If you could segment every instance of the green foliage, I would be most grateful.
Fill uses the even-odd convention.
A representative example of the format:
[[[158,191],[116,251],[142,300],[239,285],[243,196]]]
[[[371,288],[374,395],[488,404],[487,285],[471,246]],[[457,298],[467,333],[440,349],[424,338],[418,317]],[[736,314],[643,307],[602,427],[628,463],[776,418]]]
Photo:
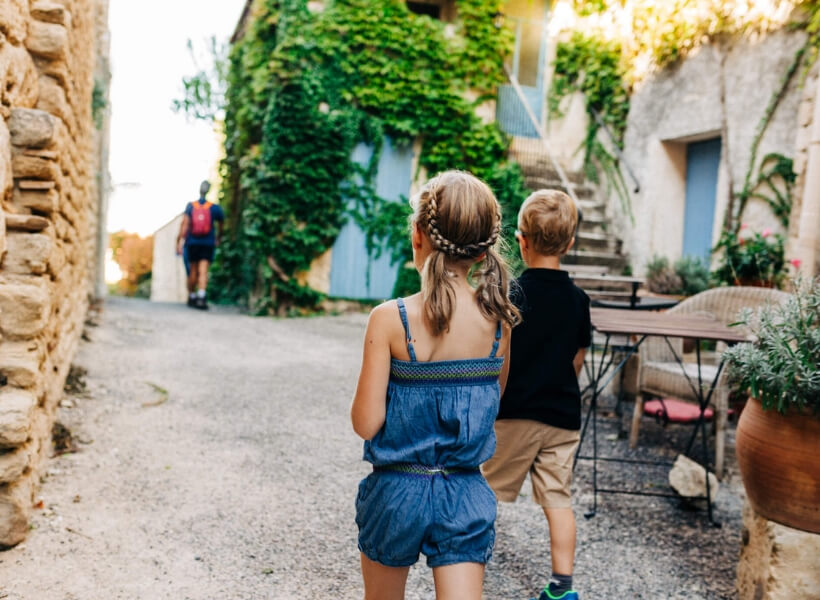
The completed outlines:
[[[91,106],[92,112],[92,116],[95,126],[98,130],[102,129],[105,111],[107,105],[105,84],[99,80],[95,78],[92,93],[92,101]]]
[[[330,0],[321,13],[309,14],[304,0],[256,0],[249,29],[230,51],[225,108],[225,158],[221,164],[222,179],[221,202],[226,211],[226,236],[215,260],[212,295],[223,300],[238,301],[259,298],[258,310],[283,312],[292,306],[313,306],[321,297],[299,279],[314,259],[331,247],[344,220],[351,217],[364,229],[371,256],[387,252],[395,262],[405,263],[410,255],[407,202],[389,202],[377,196],[373,182],[384,134],[400,145],[421,137],[419,164],[429,174],[452,168],[466,169],[488,181],[506,205],[517,207],[524,198],[521,172],[507,163],[508,141],[495,124],[483,124],[466,98],[468,88],[490,92],[503,77],[502,64],[512,42],[509,33],[492,26],[499,0],[466,0],[459,3],[458,36],[446,37],[443,23],[410,13],[401,0]],[[369,165],[354,164],[350,155],[359,142],[375,148]]]
[[[709,288],[709,271],[708,267],[700,257],[682,257],[675,262],[674,267],[675,274],[682,280],[682,287],[680,293],[686,296],[690,296],[704,291]]]
[[[194,49],[193,42],[189,39],[187,45],[189,52],[197,70],[193,76],[183,78],[183,98],[173,100],[172,105],[174,112],[186,114],[191,119],[210,121],[220,120],[225,103],[225,93],[228,65],[227,55],[228,49],[227,44],[218,42],[214,36],[208,39],[205,60],[209,64],[208,68],[199,67],[199,60]]]
[[[739,344],[728,349],[723,356],[727,363],[731,378],[752,396],[760,400],[764,410],[776,410],[782,414],[790,412],[807,415],[820,416],[820,291],[820,280],[797,282],[795,293],[781,305],[765,306],[755,314],[747,310],[741,315],[739,323],[748,326],[754,336],[755,342]]]
[[[629,94],[621,59],[621,47],[619,43],[575,32],[569,41],[559,43],[557,47],[552,84],[548,97],[548,108],[551,116],[561,116],[560,102],[563,98],[577,91],[583,93],[589,121],[583,148],[585,152],[584,169],[586,177],[596,183],[604,179],[618,195],[626,212],[631,215],[630,196],[617,160],[598,139],[602,124],[606,126],[619,149],[623,148],[623,141],[629,109]]]
[[[747,234],[744,226],[739,231],[725,230],[714,250],[722,252],[720,266],[711,274],[717,285],[761,285],[777,287],[781,284],[785,274],[784,239],[782,235],[772,233],[768,230]]]
[[[784,228],[788,228],[793,199],[793,189],[797,176],[793,169],[793,160],[780,154],[770,153],[764,157],[761,163],[757,180],[739,195],[739,213],[742,214],[743,209],[750,198],[755,198],[765,201],[770,207]]]
[[[706,290],[709,286],[709,273],[707,265],[698,257],[683,257],[679,259],[671,267],[668,258],[656,255],[647,263],[647,287],[653,292],[658,293],[690,296]]]
[[[582,16],[589,16],[589,15],[603,12],[608,9],[610,2],[607,0],[573,0],[573,7],[576,13]]]

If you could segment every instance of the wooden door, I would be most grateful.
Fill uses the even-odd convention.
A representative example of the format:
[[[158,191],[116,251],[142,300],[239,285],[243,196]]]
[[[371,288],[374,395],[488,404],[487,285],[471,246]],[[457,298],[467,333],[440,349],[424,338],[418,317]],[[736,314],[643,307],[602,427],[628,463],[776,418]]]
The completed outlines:
[[[364,231],[350,218],[342,229],[333,247],[330,278],[330,295],[334,297],[356,299],[387,299],[392,297],[399,266],[391,263],[389,252],[385,252],[376,260],[368,255]],[[409,197],[412,178],[412,166],[413,152],[410,146],[394,146],[389,138],[385,138],[376,176],[376,193],[382,198],[393,201],[401,201]],[[361,143],[354,149],[353,160],[362,165],[367,165],[374,149]]]
[[[515,48],[510,67],[513,75],[517,78],[526,101],[536,118],[541,124],[545,96],[544,69],[547,41],[547,27],[548,4],[545,0],[510,0],[504,6],[505,25],[515,30]],[[509,134],[524,137],[537,137],[537,133],[518,95],[512,85],[500,85],[496,118],[502,130]]]
[[[687,256],[700,257],[708,264],[711,253],[714,227],[718,176],[721,154],[721,138],[691,143],[687,146],[687,164],[683,244],[682,255]]]

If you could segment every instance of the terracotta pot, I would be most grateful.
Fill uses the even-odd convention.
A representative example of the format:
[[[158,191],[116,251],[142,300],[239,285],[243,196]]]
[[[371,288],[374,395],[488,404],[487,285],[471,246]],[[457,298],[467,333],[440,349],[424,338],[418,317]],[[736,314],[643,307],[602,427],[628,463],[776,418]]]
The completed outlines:
[[[749,398],[738,422],[736,440],[736,451],[738,464],[749,501],[756,512],[768,519],[793,528],[820,534],[820,418],[809,415],[791,414],[784,416],[774,410],[763,410],[759,400]]]

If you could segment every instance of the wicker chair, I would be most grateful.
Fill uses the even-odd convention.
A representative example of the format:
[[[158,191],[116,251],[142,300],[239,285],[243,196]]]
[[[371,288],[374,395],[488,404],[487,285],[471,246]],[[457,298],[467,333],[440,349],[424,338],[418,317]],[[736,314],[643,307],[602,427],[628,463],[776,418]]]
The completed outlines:
[[[636,447],[643,408],[644,396],[673,397],[695,402],[697,398],[665,340],[659,337],[649,337],[642,345],[639,353],[640,363],[638,378],[638,393],[635,404],[630,435],[630,447]],[[777,290],[755,287],[725,287],[708,290],[689,298],[668,310],[669,313],[710,316],[725,324],[736,322],[738,313],[744,308],[756,308],[768,303],[779,303],[788,298],[788,294]],[[715,474],[720,479],[723,473],[725,450],[725,430],[727,418],[729,389],[725,368],[717,383],[711,399],[715,417],[714,425],[716,438],[715,463]],[[707,393],[717,371],[717,365],[702,364],[701,371],[703,384]],[[684,362],[685,370],[693,384],[697,384],[698,370],[695,362]],[[669,342],[683,361],[683,339],[669,338]],[[723,344],[718,344],[718,351],[722,350]]]

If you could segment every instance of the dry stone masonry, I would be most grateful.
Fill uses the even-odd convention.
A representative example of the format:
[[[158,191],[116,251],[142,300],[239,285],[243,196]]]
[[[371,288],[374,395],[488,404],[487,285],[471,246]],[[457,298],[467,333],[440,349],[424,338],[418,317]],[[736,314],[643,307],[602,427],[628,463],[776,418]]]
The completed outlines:
[[[18,544],[28,531],[28,518],[44,458],[50,453],[50,434],[68,370],[79,340],[94,287],[97,270],[100,221],[105,194],[97,181],[106,181],[101,139],[105,132],[92,112],[92,97],[100,111],[107,78],[94,80],[100,63],[107,65],[107,0],[1,0],[0,5],[0,547]]]

